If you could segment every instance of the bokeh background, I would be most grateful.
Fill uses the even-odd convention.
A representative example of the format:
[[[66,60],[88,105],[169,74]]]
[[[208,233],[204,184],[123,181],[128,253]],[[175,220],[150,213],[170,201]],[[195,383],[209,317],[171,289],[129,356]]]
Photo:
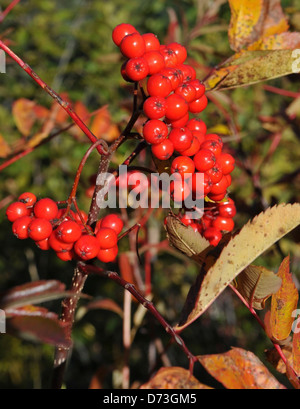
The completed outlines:
[[[122,22],[129,22],[143,33],[154,32],[163,43],[174,39],[188,46],[189,61],[197,70],[198,78],[203,79],[212,68],[233,54],[228,41],[227,31],[230,20],[230,10],[227,1],[193,0],[174,1],[156,0],[149,2],[116,0],[112,2],[80,0],[22,0],[0,25],[0,38],[9,40],[10,47],[30,65],[46,83],[75,103],[81,101],[90,113],[107,104],[107,125],[103,134],[108,140],[114,137],[117,129],[122,129],[129,117],[132,91],[120,76],[121,57],[111,39],[112,28]],[[201,116],[210,130],[220,133],[237,159],[230,195],[236,202],[238,213],[235,220],[238,228],[268,206],[284,202],[299,202],[300,177],[299,173],[300,99],[272,93],[265,88],[266,83],[224,92],[211,93],[209,106]],[[0,175],[0,291],[37,279],[59,279],[68,286],[72,277],[73,264],[59,261],[52,252],[40,252],[32,242],[21,242],[12,235],[9,222],[5,220],[5,206],[25,191],[31,191],[39,197],[47,196],[57,200],[65,200],[69,194],[77,167],[88,145],[82,133],[66,131],[32,153],[3,170]],[[73,335],[74,347],[66,375],[66,387],[71,388],[88,388],[96,373],[99,384],[104,388],[119,387],[124,356],[122,337],[122,320],[116,312],[99,309],[87,313],[76,322]],[[264,351],[272,345],[255,321],[232,293],[227,289],[205,314],[183,333],[183,337],[191,351],[196,355],[224,352],[234,345],[252,351],[273,371],[265,358]],[[51,376],[54,350],[52,346],[39,344],[0,334],[0,388],[48,388]],[[153,301],[161,313],[170,323],[175,324],[179,317],[189,288],[196,278],[198,266],[177,253],[162,250],[153,254],[152,267]],[[154,370],[165,364],[188,368],[188,360],[178,347],[169,344],[169,337],[151,315],[147,314],[138,329],[130,353],[131,383],[135,386],[147,381]],[[53,101],[11,60],[7,58],[7,74],[0,74],[0,134],[11,147],[18,143],[21,137],[12,112],[14,102],[23,97],[49,109]],[[299,228],[287,236],[258,259],[256,263],[276,271],[284,256],[291,254],[291,267],[296,279],[300,278]],[[103,278],[90,277],[85,288],[85,293],[94,297],[112,299],[122,308],[124,295],[123,290]],[[77,198],[81,208],[88,212],[90,200],[86,193],[92,176],[98,168],[98,159],[95,153],[88,162],[83,172]],[[293,30],[300,31],[300,5],[298,1],[283,0],[282,5]],[[167,211],[158,211],[148,224],[156,242],[166,240],[162,222]],[[300,88],[299,74],[267,82],[281,89],[298,92]],[[116,165],[129,154],[135,143],[130,142],[123,145],[113,160]],[[195,373],[202,382],[217,385],[198,365]],[[46,305],[59,314],[60,302],[53,302]],[[121,247],[122,252],[130,251],[128,240],[123,240]],[[157,349],[167,347],[166,356],[158,357]],[[132,211],[128,216],[135,221],[140,214]],[[10,2],[3,0],[0,7],[4,9]],[[148,156],[140,159],[142,163],[149,162]],[[33,129],[37,131],[41,124],[37,123]],[[120,271],[120,267],[114,264],[115,271]],[[133,313],[138,305],[133,302]],[[87,301],[81,300],[80,307]],[[278,377],[284,384],[284,378]]]

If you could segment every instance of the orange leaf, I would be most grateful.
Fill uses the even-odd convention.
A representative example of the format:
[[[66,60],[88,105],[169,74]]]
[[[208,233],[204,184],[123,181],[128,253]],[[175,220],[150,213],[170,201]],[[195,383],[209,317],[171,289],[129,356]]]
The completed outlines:
[[[256,356],[252,353],[239,348],[232,348],[232,350],[222,354],[199,356],[198,358],[200,362],[211,375],[220,382],[228,389],[287,389],[282,385],[281,385]]]
[[[250,45],[247,49],[250,50],[263,50],[296,49],[300,48],[300,33],[296,32],[283,32],[285,33],[276,34],[263,38],[257,41]]]
[[[0,135],[0,158],[5,158],[11,153],[11,149],[10,147],[1,134]]]
[[[119,131],[118,127],[114,124],[112,123],[110,114],[107,107],[104,107],[95,117],[92,124],[91,129],[91,130],[95,136],[99,139],[103,139],[108,142],[110,142],[118,138],[120,132]]]
[[[141,389],[213,389],[209,387],[200,383],[195,377],[191,375],[189,371],[183,368],[179,367],[168,367],[164,368],[161,368],[152,379],[148,382],[141,386]]]
[[[251,2],[247,0],[229,0],[232,15],[228,34],[232,50],[238,51],[264,37],[284,32],[288,30],[289,26],[280,4],[280,0],[252,0]]]
[[[36,115],[34,110],[35,106],[35,102],[24,98],[21,98],[13,103],[12,111],[15,122],[18,129],[22,135],[27,137],[30,133],[33,126],[36,120]]]
[[[292,312],[297,308],[299,295],[291,274],[289,266],[290,261],[289,256],[284,259],[279,268],[278,275],[282,280],[282,284],[277,293],[272,296],[270,324],[272,335],[275,339],[280,341],[286,339],[290,334],[294,319]]]
[[[87,124],[88,124],[89,111],[88,110],[84,104],[80,101],[77,101],[75,104],[74,109],[77,115]]]
[[[292,349],[293,357],[293,368],[297,375],[300,376],[300,332],[299,330],[295,332],[293,338],[293,351]]]

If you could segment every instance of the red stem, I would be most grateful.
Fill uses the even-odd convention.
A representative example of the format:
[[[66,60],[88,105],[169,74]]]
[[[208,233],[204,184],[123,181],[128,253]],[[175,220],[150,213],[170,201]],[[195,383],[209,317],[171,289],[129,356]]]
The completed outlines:
[[[68,102],[63,100],[60,96],[45,83],[31,68],[28,64],[27,64],[19,57],[8,47],[0,40],[0,46],[22,69],[43,89],[63,108],[77,125],[84,133],[89,139],[93,144],[97,141],[96,137],[84,123],[80,117],[73,110]],[[103,150],[101,146],[98,146],[97,149],[100,154],[103,154]]]
[[[8,14],[20,1],[21,0],[13,0],[7,7],[0,15],[0,23],[3,22],[3,21]]]
[[[294,98],[298,98],[300,97],[300,93],[297,93],[295,92],[282,89],[273,86],[267,85],[265,85],[263,86],[264,90],[278,94],[282,96],[284,96]]]

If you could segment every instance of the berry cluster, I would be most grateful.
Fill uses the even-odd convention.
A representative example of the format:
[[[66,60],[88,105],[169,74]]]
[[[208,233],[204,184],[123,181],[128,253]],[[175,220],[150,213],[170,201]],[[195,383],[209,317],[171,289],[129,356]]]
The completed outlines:
[[[131,82],[146,80],[147,97],[143,105],[143,110],[147,120],[143,128],[143,137],[151,146],[153,155],[160,160],[166,160],[172,157],[171,172],[180,174],[182,181],[182,190],[178,193],[171,189],[172,198],[176,201],[182,201],[190,195],[198,198],[202,195],[214,203],[217,209],[222,205],[221,201],[226,200],[227,190],[231,184],[231,173],[234,169],[235,160],[232,155],[223,151],[223,142],[221,137],[216,134],[208,133],[205,123],[200,119],[190,116],[190,114],[198,114],[206,108],[208,102],[205,92],[205,87],[201,80],[196,78],[196,73],[193,67],[186,63],[187,51],[185,47],[175,42],[163,46],[153,33],[141,34],[130,24],[119,24],[113,31],[112,38],[126,59],[121,68],[121,72],[124,79]],[[231,231],[234,226],[232,219],[221,222],[216,213],[210,214],[211,209],[205,209],[205,220],[197,225],[197,230],[209,239],[212,244],[216,245],[222,236],[221,231]],[[197,183],[197,172],[204,174],[203,182]],[[213,226],[205,221],[214,219]],[[212,236],[212,228],[216,229]]]
[[[71,210],[67,213],[65,209],[59,209],[57,203],[49,198],[44,198],[37,201],[36,196],[30,192],[26,192],[21,195],[16,202],[9,205],[6,211],[7,219],[12,222],[12,230],[15,236],[22,240],[31,238],[41,250],[54,250],[57,255],[61,260],[68,261],[75,259],[87,261],[96,258],[105,263],[114,261],[118,253],[118,236],[123,228],[123,223],[119,216],[115,214],[110,214],[99,220],[96,224],[94,231],[86,224],[88,216],[84,211],[75,212]]]

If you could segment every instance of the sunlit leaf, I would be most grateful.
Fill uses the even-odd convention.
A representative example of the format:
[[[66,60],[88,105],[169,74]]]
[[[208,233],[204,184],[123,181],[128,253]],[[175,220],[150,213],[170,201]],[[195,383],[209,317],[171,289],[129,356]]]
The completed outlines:
[[[142,385],[139,389],[213,389],[202,384],[187,370],[181,367],[166,367],[159,370],[150,381]]]
[[[214,301],[234,279],[260,255],[277,241],[300,224],[300,204],[282,204],[268,209],[247,223],[229,242],[213,265],[207,272],[202,269],[195,284],[192,286],[187,298],[178,329],[182,329],[198,318]]]
[[[11,153],[11,149],[7,142],[6,141],[0,133],[0,158],[5,158]]]
[[[24,98],[20,98],[13,103],[12,111],[15,122],[18,129],[22,135],[27,137],[30,134],[32,127],[36,120],[36,114],[34,109],[35,105],[35,102]]]
[[[300,331],[296,331],[294,334],[293,339],[293,347],[292,352],[293,358],[293,362],[292,366],[299,378],[300,374]]]
[[[282,385],[281,385],[256,356],[251,352],[238,348],[232,348],[231,350],[223,354],[219,354],[200,356],[198,358],[200,362],[210,374],[228,389],[287,389]]]
[[[272,335],[276,340],[285,340],[290,334],[295,317],[293,317],[293,312],[297,307],[299,295],[291,274],[289,264],[290,260],[288,255],[283,261],[279,268],[278,275],[282,280],[282,284],[277,293],[272,296],[270,324]]]

